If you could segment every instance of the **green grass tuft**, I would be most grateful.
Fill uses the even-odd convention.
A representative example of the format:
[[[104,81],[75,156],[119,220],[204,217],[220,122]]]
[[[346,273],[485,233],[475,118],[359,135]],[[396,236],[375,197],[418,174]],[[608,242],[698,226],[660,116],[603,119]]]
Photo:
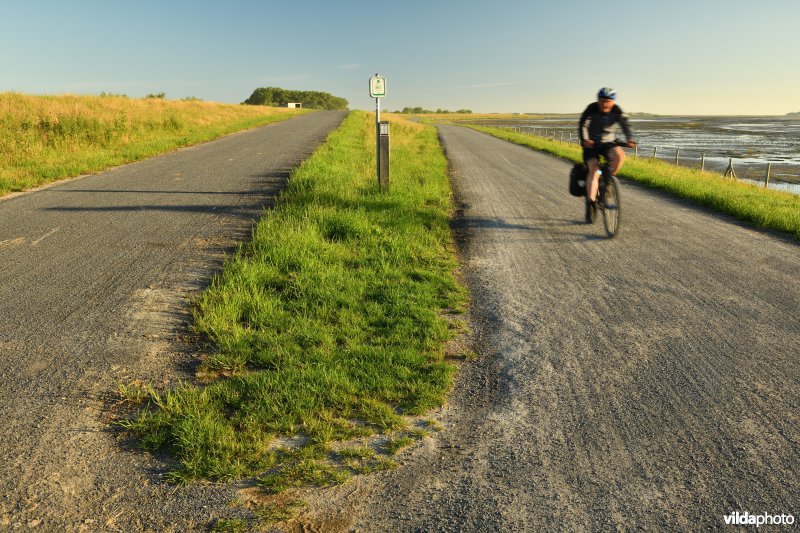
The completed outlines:
[[[245,533],[249,528],[247,521],[240,519],[227,519],[223,518],[215,521],[210,531],[218,532],[233,533]]]
[[[415,439],[409,436],[400,437],[391,439],[386,442],[383,447],[390,455],[396,455],[399,451],[412,445],[415,441]]]
[[[199,371],[212,381],[204,387],[186,385],[152,396],[149,406],[123,426],[136,433],[146,449],[170,449],[181,462],[171,479],[181,483],[196,479],[222,480],[266,473],[258,482],[272,493],[296,486],[339,484],[355,473],[395,467],[394,462],[385,457],[336,455],[327,444],[406,428],[406,415],[417,415],[442,404],[452,384],[454,367],[444,359],[444,344],[463,327],[445,317],[464,310],[467,291],[455,280],[456,263],[449,224],[451,206],[447,167],[435,129],[402,121],[393,123],[391,185],[389,192],[378,191],[374,155],[374,117],[354,111],[311,158],[293,173],[286,191],[255,228],[252,241],[231,258],[196,305],[196,329],[209,337],[218,348]],[[291,451],[276,451],[269,446],[277,436],[304,443]]]
[[[291,499],[287,501],[272,502],[264,503],[257,507],[254,513],[258,519],[268,524],[278,522],[285,521],[294,518],[302,508],[306,505],[304,501],[297,499]]]

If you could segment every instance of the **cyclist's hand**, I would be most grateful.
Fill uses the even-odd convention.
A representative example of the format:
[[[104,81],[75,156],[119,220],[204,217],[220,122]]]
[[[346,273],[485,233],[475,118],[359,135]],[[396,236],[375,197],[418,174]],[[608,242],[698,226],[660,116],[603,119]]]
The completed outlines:
[[[593,148],[595,145],[594,141],[590,140],[584,140],[582,144],[583,144],[583,147],[588,148]]]
[[[637,142],[634,140],[628,140],[627,143],[627,147],[632,148],[636,147],[637,146]]]

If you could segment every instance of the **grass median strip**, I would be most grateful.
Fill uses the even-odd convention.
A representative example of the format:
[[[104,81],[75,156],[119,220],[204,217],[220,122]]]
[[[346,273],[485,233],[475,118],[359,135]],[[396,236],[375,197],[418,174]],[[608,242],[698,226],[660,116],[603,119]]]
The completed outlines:
[[[796,239],[800,239],[800,196],[786,192],[776,191],[726,178],[714,173],[680,167],[648,158],[638,158],[628,157],[619,177],[633,180],[654,188],[660,189],[734,217],[757,227],[775,230],[790,234]],[[494,128],[469,125],[473,129],[575,162],[581,161],[581,150],[577,146],[540,137]]]
[[[158,98],[136,99],[120,96],[37,96],[14,93],[0,93],[0,196],[9,192],[25,190],[60,179],[97,171],[164,153],[177,148],[210,140],[230,133],[287,119],[307,111],[301,110],[211,103],[199,101],[171,101]]]
[[[412,418],[442,404],[450,387],[455,366],[446,360],[445,345],[463,326],[460,316],[466,305],[466,290],[456,281],[456,262],[449,224],[451,202],[446,163],[433,128],[396,119],[392,127],[392,183],[389,192],[378,192],[374,154],[374,116],[353,111],[320,149],[294,172],[285,191],[254,229],[253,238],[231,259],[197,303],[195,325],[217,347],[198,370],[199,383],[160,392],[148,390],[145,407],[121,424],[135,433],[146,450],[170,449],[181,465],[169,475],[177,483],[197,479],[225,480],[253,475],[260,476],[258,484],[273,493],[296,486],[338,484],[354,474],[393,466],[390,455],[426,433]],[[380,453],[365,450],[370,445]]]

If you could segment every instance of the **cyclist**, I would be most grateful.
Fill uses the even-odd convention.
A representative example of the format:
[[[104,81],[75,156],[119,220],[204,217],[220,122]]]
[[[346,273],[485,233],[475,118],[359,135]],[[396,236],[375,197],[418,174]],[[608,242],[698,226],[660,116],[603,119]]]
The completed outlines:
[[[588,170],[586,184],[586,223],[593,223],[596,216],[596,203],[599,181],[599,158],[602,154],[609,163],[609,172],[615,176],[624,162],[625,154],[621,147],[610,144],[616,140],[620,127],[625,135],[628,147],[633,147],[637,144],[632,138],[632,133],[622,109],[615,102],[617,94],[615,90],[605,86],[598,93],[596,102],[589,105],[581,115],[578,127],[578,132],[583,148],[583,158]]]

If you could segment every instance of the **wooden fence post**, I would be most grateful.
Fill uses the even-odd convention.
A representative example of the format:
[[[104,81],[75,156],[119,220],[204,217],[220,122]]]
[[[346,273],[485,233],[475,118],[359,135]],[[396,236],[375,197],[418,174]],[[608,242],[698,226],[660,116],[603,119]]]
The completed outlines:
[[[654,147],[653,158],[655,159],[657,156],[657,147]]]
[[[679,165],[679,148],[676,148],[675,163],[676,166]]]
[[[706,152],[702,152],[701,161],[701,171],[704,171],[705,169],[705,160]]]
[[[729,159],[729,164],[724,174],[724,177],[728,177],[737,178],[732,163],[732,158]]]
[[[765,185],[763,186],[768,187],[769,182],[771,170],[771,162],[768,162],[767,170],[766,174]]]

